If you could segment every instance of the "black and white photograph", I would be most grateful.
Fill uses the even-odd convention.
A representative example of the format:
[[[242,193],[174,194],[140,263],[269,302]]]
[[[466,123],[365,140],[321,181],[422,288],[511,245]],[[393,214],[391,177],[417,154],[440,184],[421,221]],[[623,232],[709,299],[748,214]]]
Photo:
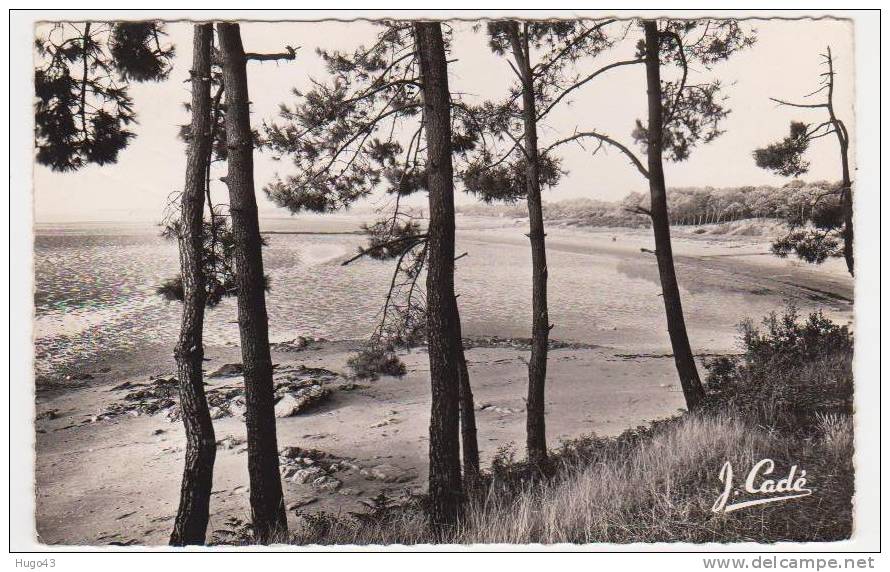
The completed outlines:
[[[30,551],[463,550],[671,551],[880,550],[879,179],[878,170],[879,12],[582,11],[499,11],[232,12],[119,10],[14,11],[10,48],[23,63],[10,68],[11,120],[10,148],[26,163],[11,165],[10,272],[11,441],[10,508]]]

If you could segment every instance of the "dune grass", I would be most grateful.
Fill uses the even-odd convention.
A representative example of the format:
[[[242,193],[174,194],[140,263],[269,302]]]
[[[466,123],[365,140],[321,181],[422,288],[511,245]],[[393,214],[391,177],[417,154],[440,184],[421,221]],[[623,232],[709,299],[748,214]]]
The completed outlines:
[[[852,533],[853,461],[852,374],[852,334],[816,313],[801,321],[794,307],[780,316],[770,315],[759,328],[748,322],[740,326],[742,357],[717,359],[708,364],[709,405],[701,411],[639,427],[612,438],[590,436],[566,442],[552,452],[550,472],[544,477],[504,451],[495,458],[479,489],[469,495],[460,521],[453,529],[433,531],[426,518],[423,496],[400,502],[382,496],[375,499],[366,513],[343,516],[321,513],[300,515],[300,525],[280,541],[293,544],[517,544],[594,543],[833,541],[848,538]],[[726,461],[733,465],[739,487],[752,466],[763,458],[775,461],[774,479],[786,477],[793,464],[806,472],[811,496],[752,507],[728,513],[711,510],[723,487],[717,476]]]
[[[682,417],[612,439],[589,439],[567,444],[564,450],[555,454],[561,466],[551,480],[518,484],[491,479],[485,492],[469,500],[459,526],[436,538],[428,525],[421,502],[402,507],[391,507],[358,519],[318,515],[309,516],[288,541],[297,544],[420,544],[435,542],[465,544],[716,542],[826,541],[847,538],[851,533],[852,453],[852,422],[850,416],[825,416],[814,437],[804,442],[784,440],[781,435],[727,414],[709,413]],[[774,459],[778,468],[787,469],[794,463],[807,469],[815,494],[809,497],[726,514],[710,511],[722,487],[716,478],[724,462],[748,468],[764,457]]]

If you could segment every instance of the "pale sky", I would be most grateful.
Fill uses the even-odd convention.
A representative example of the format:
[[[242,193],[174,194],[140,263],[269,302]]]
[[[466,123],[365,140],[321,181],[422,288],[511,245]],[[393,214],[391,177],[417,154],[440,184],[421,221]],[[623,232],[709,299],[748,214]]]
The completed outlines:
[[[789,121],[824,122],[824,110],[805,110],[776,106],[768,97],[797,101],[818,87],[821,54],[829,44],[834,56],[836,75],[835,103],[839,117],[846,122],[855,146],[853,25],[845,20],[745,20],[745,26],[757,29],[758,42],[710,71],[702,69],[691,72],[696,79],[720,78],[731,114],[723,123],[726,133],[710,144],[694,149],[690,159],[682,163],[665,163],[667,186],[701,186],[782,185],[788,180],[755,167],[751,151],[787,134]],[[185,80],[191,63],[192,25],[181,21],[168,24],[169,37],[178,51],[171,76],[165,83],[134,85],[131,90],[139,120],[136,139],[120,155],[117,165],[91,166],[74,173],[56,173],[36,165],[33,179],[36,222],[103,221],[159,221],[168,196],[183,187],[186,145],[177,138],[178,126],[190,120],[181,104],[191,98]],[[350,50],[373,39],[376,27],[366,22],[313,22],[243,23],[240,28],[247,52],[279,52],[285,45],[300,46],[296,62],[250,62],[248,68],[253,124],[274,118],[280,102],[292,102],[291,88],[306,89],[311,77],[325,82],[326,74],[315,47]],[[576,130],[599,130],[630,146],[635,119],[646,117],[645,67],[637,64],[609,71],[577,91],[570,104],[553,112],[539,133],[541,147]],[[632,191],[646,191],[646,181],[617,150],[604,150],[595,156],[579,147],[564,146],[561,152],[568,173],[555,188],[545,191],[546,202],[583,197],[616,201]],[[449,74],[452,91],[466,92],[468,101],[503,97],[514,76],[504,60],[490,53],[483,30],[476,33],[469,22],[456,22]],[[838,146],[833,136],[814,141],[806,157],[812,164],[807,180],[839,179]],[[261,189],[278,172],[286,175],[292,164],[273,161],[265,154],[256,152],[256,184],[261,216],[288,216],[266,199]],[[641,32],[634,30],[622,46],[594,61],[580,62],[581,69],[591,70],[630,54]],[[217,182],[215,193],[224,198],[226,188]],[[456,199],[461,204],[474,200],[462,193]],[[370,198],[363,206],[379,204],[380,198]]]

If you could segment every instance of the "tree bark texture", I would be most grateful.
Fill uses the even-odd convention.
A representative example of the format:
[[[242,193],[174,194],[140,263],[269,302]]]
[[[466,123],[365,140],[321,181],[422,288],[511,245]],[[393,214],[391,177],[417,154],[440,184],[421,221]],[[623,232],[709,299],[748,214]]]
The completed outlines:
[[[660,279],[669,335],[676,365],[688,410],[692,411],[700,406],[704,398],[704,393],[688,338],[673,260],[662,155],[663,120],[662,93],[660,74],[659,47],[660,39],[656,21],[644,21],[648,104],[648,141],[647,149],[652,221]]]
[[[547,293],[548,270],[546,256],[545,235],[542,207],[537,129],[537,114],[534,81],[530,61],[527,23],[524,33],[520,34],[518,22],[512,22],[511,43],[515,59],[521,75],[524,131],[523,144],[526,173],[527,206],[529,215],[529,234],[532,262],[532,332],[531,352],[528,367],[527,420],[527,453],[529,462],[534,466],[541,466],[546,463],[547,455],[545,420],[545,389],[550,325],[549,321]]]
[[[250,500],[254,533],[257,542],[268,543],[286,533],[287,528],[279,468],[272,371],[268,334],[268,324],[264,285],[264,274],[253,171],[253,144],[249,113],[249,99],[245,57],[238,24],[218,23],[217,28],[222,56],[226,104],[226,131],[228,155],[228,170],[226,181],[229,190],[231,219],[234,242],[235,280],[238,291],[238,318],[244,371]]]
[[[463,460],[463,475],[465,487],[470,490],[474,489],[478,483],[480,474],[480,463],[474,401],[462,337],[462,333],[458,307],[458,317],[456,322],[458,346],[458,357],[460,381],[459,390],[460,432]]]
[[[209,516],[209,507],[216,450],[214,430],[205,395],[203,380],[203,327],[206,293],[202,264],[203,248],[203,222],[205,174],[210,160],[211,100],[210,96],[212,24],[194,25],[193,44],[193,64],[191,72],[191,139],[188,146],[185,184],[182,195],[179,240],[180,269],[184,293],[180,335],[174,351],[180,392],[180,409],[186,435],[186,450],[179,505],[170,542],[174,546],[204,544]]]
[[[444,44],[440,22],[417,22],[414,26],[422,79],[425,129],[427,144],[427,169],[430,217],[428,234],[427,291],[427,326],[431,387],[431,407],[429,461],[430,514],[433,525],[440,529],[456,523],[462,498],[459,441],[459,408],[460,378],[457,307],[454,290],[454,268],[455,234],[453,172],[451,157],[451,133],[450,100]]]

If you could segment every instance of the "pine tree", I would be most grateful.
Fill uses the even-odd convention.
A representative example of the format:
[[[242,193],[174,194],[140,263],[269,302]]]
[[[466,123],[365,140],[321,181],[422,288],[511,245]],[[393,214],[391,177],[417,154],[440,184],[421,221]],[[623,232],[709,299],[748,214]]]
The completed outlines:
[[[673,259],[663,163],[665,159],[677,162],[687,159],[695,146],[710,142],[723,133],[720,123],[729,113],[721,96],[719,81],[690,84],[690,67],[697,65],[707,69],[753,43],[756,35],[743,29],[735,19],[719,20],[644,20],[640,22],[645,37],[637,44],[637,58],[645,62],[647,86],[647,123],[637,120],[632,136],[647,156],[646,166],[631,149],[610,136],[595,130],[585,131],[579,130],[549,146],[546,150],[574,141],[590,139],[598,142],[597,151],[604,145],[620,151],[649,182],[650,206],[635,206],[635,211],[649,216],[652,222],[666,320],[676,365],[688,410],[698,409],[704,398],[704,392],[689,341]],[[662,79],[662,68],[677,68],[680,77],[674,79]]]
[[[42,36],[35,40],[39,63],[35,70],[35,134],[38,162],[56,171],[75,171],[89,164],[105,165],[116,162],[120,153],[136,135],[128,128],[137,120],[129,92],[131,82],[162,81],[169,75],[175,50],[170,44],[164,42],[164,25],[157,22],[88,22],[80,23],[56,23]]]
[[[553,327],[549,319],[547,292],[548,272],[541,193],[543,187],[555,185],[563,173],[555,156],[538,148],[538,126],[552,110],[572,93],[609,69],[640,62],[633,60],[616,62],[585,75],[569,73],[571,66],[584,57],[594,57],[613,44],[603,30],[615,21],[496,21],[488,24],[489,43],[493,52],[505,58],[518,79],[518,85],[511,88],[509,98],[504,102],[483,104],[472,113],[481,121],[480,128],[500,139],[508,139],[514,145],[497,159],[486,149],[460,174],[466,188],[486,201],[500,200],[513,201],[525,195],[529,217],[529,234],[532,258],[532,340],[528,371],[527,420],[527,454],[531,465],[542,468],[546,465],[547,453],[545,422],[545,390],[549,334]]]
[[[456,301],[454,291],[455,222],[454,215],[454,181],[451,144],[451,110],[445,47],[440,23],[414,23],[420,69],[427,150],[427,180],[430,214],[427,263],[427,336],[429,349],[432,404],[430,427],[430,493],[432,522],[437,525],[453,525],[457,519],[462,496],[458,431],[460,383],[459,363],[460,343]]]
[[[215,435],[204,390],[203,367],[203,330],[204,310],[207,299],[205,274],[202,262],[204,258],[204,206],[205,178],[209,169],[212,140],[211,129],[211,52],[213,29],[211,24],[194,25],[193,65],[190,74],[192,97],[190,106],[192,117],[190,128],[191,136],[188,147],[185,186],[182,194],[178,230],[183,308],[180,334],[175,353],[180,390],[180,408],[186,434],[186,452],[179,507],[170,541],[171,545],[203,544],[205,541],[216,449]]]
[[[829,256],[843,255],[850,275],[854,275],[853,228],[853,208],[852,183],[849,162],[849,136],[845,124],[836,115],[834,104],[835,74],[831,50],[829,46],[822,56],[826,71],[821,74],[821,83],[819,88],[807,95],[807,98],[825,91],[825,100],[817,103],[796,103],[770,98],[781,105],[803,109],[824,110],[828,116],[827,120],[815,125],[794,121],[790,123],[790,134],[781,141],[753,151],[754,159],[759,167],[773,171],[784,176],[800,176],[808,171],[809,164],[803,157],[811,142],[816,139],[834,134],[838,140],[841,166],[841,183],[834,193],[840,197],[841,212],[834,216],[825,216],[807,221],[799,221],[800,226],[810,221],[816,229],[804,230],[794,228],[785,236],[773,243],[773,251],[783,257],[793,251],[800,258],[809,262],[821,263]],[[839,234],[843,244],[839,253],[835,236]],[[825,209],[814,203],[814,211],[825,213]],[[823,202],[830,194],[818,196],[818,202]]]
[[[254,185],[253,157],[254,135],[250,125],[248,85],[246,67],[248,59],[294,59],[294,52],[291,48],[287,54],[257,55],[244,53],[239,24],[219,22],[216,27],[219,40],[226,102],[225,124],[228,171],[225,182],[229,190],[235,273],[238,303],[238,317],[244,373],[248,455],[248,471],[250,479],[250,499],[254,537],[258,543],[268,543],[287,532],[287,526],[279,466],[274,404],[274,394],[265,293],[266,282],[263,270],[262,247]]]
[[[436,523],[454,518],[454,499],[460,497],[459,417],[463,427],[465,473],[472,476],[479,473],[472,394],[463,361],[458,309],[453,285],[454,255],[453,203],[449,215],[437,205],[435,222],[424,232],[415,216],[402,207],[401,198],[428,190],[432,201],[444,191],[440,188],[433,194],[433,175],[441,176],[430,163],[431,118],[425,105],[420,36],[411,22],[381,22],[381,31],[372,47],[361,46],[352,52],[320,52],[333,79],[329,83],[317,82],[309,93],[297,93],[297,105],[282,105],[280,121],[264,126],[264,145],[277,156],[290,158],[296,166],[294,174],[281,177],[264,189],[275,203],[292,211],[330,212],[347,207],[382,186],[391,198],[391,211],[367,229],[370,243],[353,258],[396,259],[396,265],[381,315],[400,324],[394,328],[381,322],[372,338],[385,345],[403,337],[416,340],[419,325],[430,344],[430,362],[436,364],[431,382],[433,396],[430,455],[430,485]],[[477,141],[472,121],[456,95],[448,95],[449,169],[451,153],[460,156],[473,148]],[[423,27],[424,49],[435,49],[435,33]],[[443,237],[447,243],[450,226],[451,265],[442,262]],[[427,290],[420,293],[417,282],[423,268],[427,270]],[[432,77],[437,81],[445,79],[438,67]],[[461,407],[452,407],[451,398],[464,400]],[[441,152],[442,130],[434,138]],[[426,312],[423,320],[417,320],[420,307]],[[447,51],[447,39],[442,37],[442,49]],[[430,273],[441,278],[430,283]],[[437,253],[432,251],[434,230]],[[437,123],[439,131],[447,126]]]

